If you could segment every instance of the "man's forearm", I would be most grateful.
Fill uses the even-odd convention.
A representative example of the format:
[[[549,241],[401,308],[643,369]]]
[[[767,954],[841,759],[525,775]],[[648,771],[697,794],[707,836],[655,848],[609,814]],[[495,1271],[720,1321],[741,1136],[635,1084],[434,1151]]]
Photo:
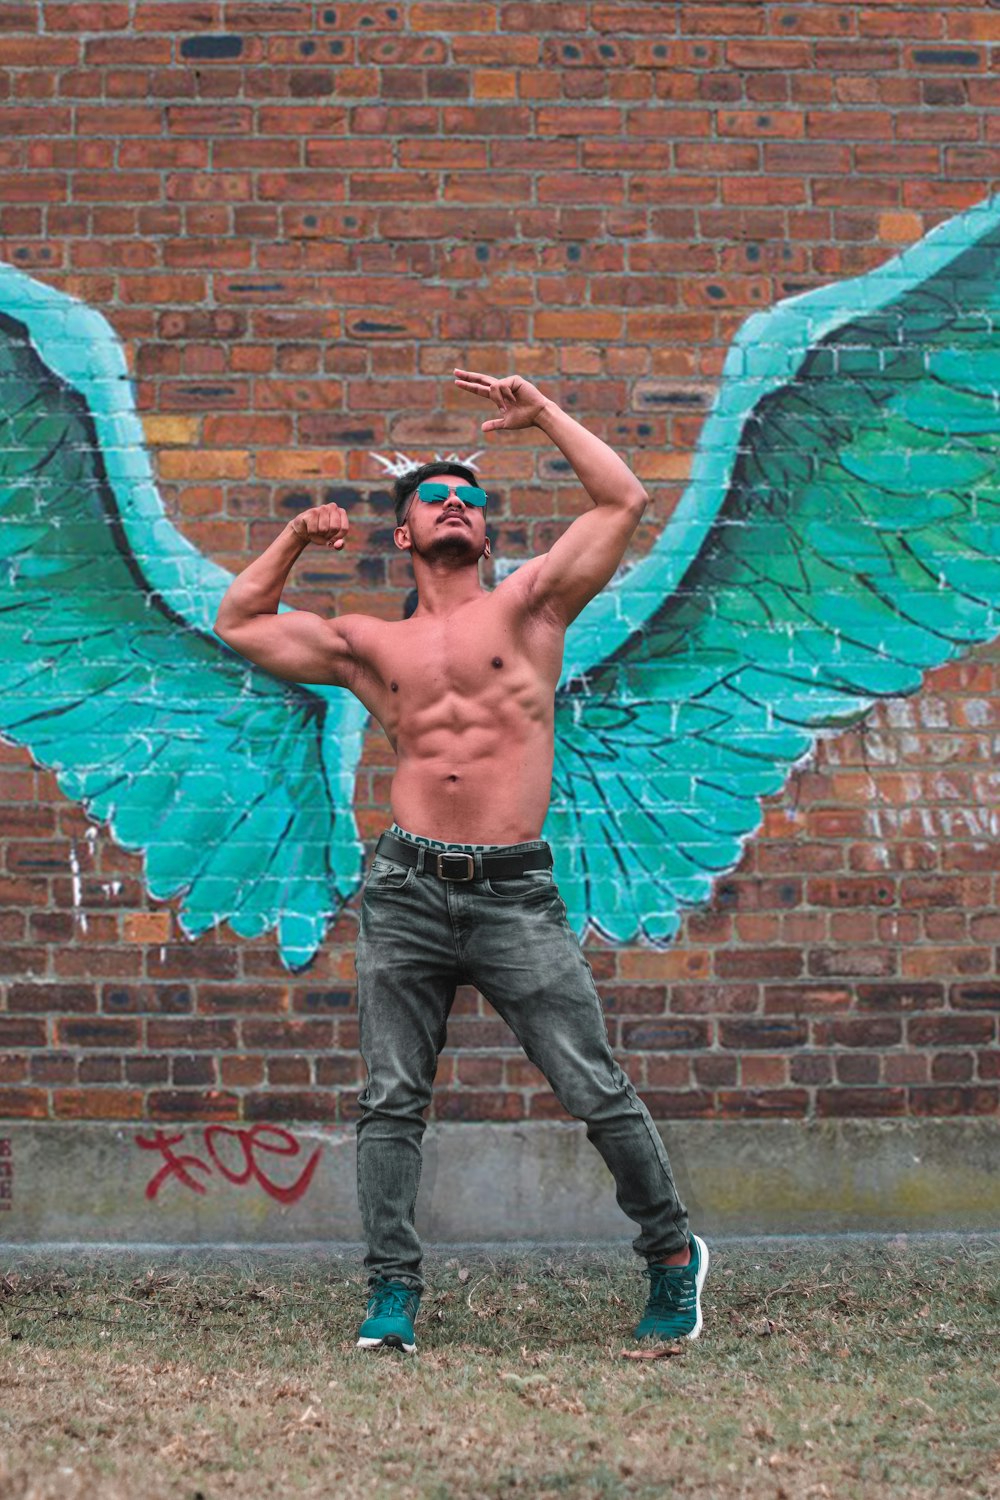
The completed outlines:
[[[224,629],[261,614],[276,614],[281,594],[291,567],[305,547],[309,545],[308,539],[295,533],[289,524],[260,556],[248,565],[233,581],[220,603],[215,624],[217,632],[220,626]]]
[[[597,505],[633,503],[649,497],[639,479],[609,446],[561,409],[556,403],[549,401],[535,422],[557,445],[572,465],[584,487]]]

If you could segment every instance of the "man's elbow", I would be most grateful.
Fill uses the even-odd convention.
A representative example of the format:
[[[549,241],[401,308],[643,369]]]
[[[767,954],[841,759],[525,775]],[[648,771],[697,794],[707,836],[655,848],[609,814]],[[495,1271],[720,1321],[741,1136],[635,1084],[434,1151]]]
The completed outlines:
[[[214,634],[227,645],[231,645],[230,637],[233,633],[233,622],[229,621],[228,623],[217,615],[212,627]]]

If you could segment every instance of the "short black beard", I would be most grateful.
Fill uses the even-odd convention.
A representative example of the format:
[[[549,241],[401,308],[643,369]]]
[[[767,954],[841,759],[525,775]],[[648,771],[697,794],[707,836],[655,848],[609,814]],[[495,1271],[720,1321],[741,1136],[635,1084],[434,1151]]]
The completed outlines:
[[[466,536],[459,538],[446,535],[436,536],[428,547],[422,548],[418,545],[415,538],[411,537],[411,549],[413,554],[431,562],[439,560],[454,559],[471,565],[485,555],[485,538],[483,544],[483,550],[474,556],[472,555],[474,547],[470,531]]]

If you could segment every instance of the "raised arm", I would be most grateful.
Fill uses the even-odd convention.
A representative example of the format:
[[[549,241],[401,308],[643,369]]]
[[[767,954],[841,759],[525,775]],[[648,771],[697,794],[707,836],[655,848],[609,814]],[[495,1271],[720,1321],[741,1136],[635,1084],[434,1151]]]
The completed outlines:
[[[649,498],[639,479],[613,450],[527,381],[516,375],[500,380],[480,373],[456,369],[457,385],[495,401],[503,415],[481,424],[484,431],[538,426],[564,453],[593,501],[594,509],[576,518],[548,552],[528,561],[513,576],[529,610],[546,610],[567,625],[610,580],[621,562]]]
[[[340,506],[325,505],[303,513],[288,524],[266,550],[237,576],[221,601],[214,625],[215,633],[235,651],[283,680],[351,687],[355,664],[351,643],[352,621],[361,617],[346,615],[331,619],[301,609],[278,614],[280,596],[293,563],[309,543],[341,548],[349,528],[346,514]]]

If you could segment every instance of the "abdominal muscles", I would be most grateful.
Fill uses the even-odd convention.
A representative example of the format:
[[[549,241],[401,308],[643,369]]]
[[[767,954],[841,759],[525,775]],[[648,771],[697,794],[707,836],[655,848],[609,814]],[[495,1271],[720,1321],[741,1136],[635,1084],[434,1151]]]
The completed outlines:
[[[394,820],[411,832],[456,842],[512,843],[539,838],[550,800],[553,759],[552,693],[529,669],[520,684],[496,682],[470,697],[450,692],[407,713],[402,703],[396,742],[398,764],[390,792]]]

